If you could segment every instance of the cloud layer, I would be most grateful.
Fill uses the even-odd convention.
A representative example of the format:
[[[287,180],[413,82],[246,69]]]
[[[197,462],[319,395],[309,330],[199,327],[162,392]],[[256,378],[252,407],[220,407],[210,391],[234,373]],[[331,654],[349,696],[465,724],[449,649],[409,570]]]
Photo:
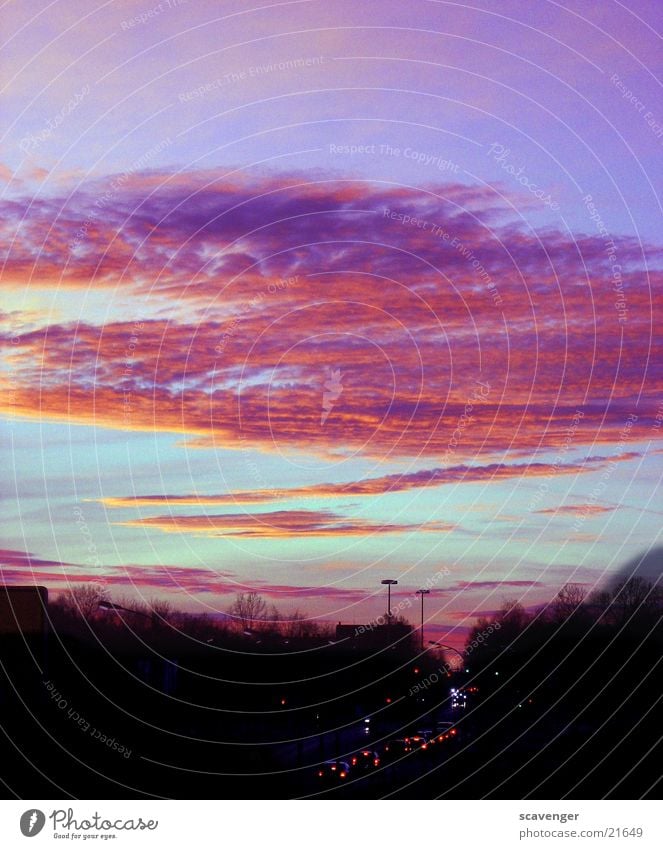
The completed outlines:
[[[506,464],[491,464],[484,466],[458,466],[425,470],[409,473],[387,475],[344,483],[325,483],[282,489],[239,490],[220,494],[191,494],[187,495],[163,494],[106,497],[99,500],[108,507],[117,508],[152,506],[216,505],[249,504],[298,499],[370,496],[408,491],[413,489],[442,486],[446,484],[465,483],[487,483],[516,478],[587,474],[605,468],[609,462],[624,462],[642,456],[636,452],[628,452],[611,458],[603,457],[588,457],[582,462],[559,464],[537,462]],[[582,505],[534,511],[540,513],[576,512],[583,509]],[[593,512],[605,512],[614,508],[600,508],[596,506]]]
[[[603,239],[582,234],[538,233],[512,220],[492,188],[436,184],[416,189],[300,175],[231,179],[216,171],[174,173],[146,172],[84,185],[66,196],[8,201],[1,205],[7,245],[2,282],[10,293],[74,289],[84,293],[106,292],[114,320],[61,321],[7,314],[8,369],[4,413],[138,430],[163,430],[187,434],[191,446],[354,452],[376,457],[433,456],[456,462],[481,454],[559,446],[579,409],[583,416],[572,437],[577,444],[618,441],[629,415],[638,410],[629,440],[646,433],[661,391],[661,339],[652,333],[652,315],[663,306],[660,250],[613,237],[621,271],[616,283]]]
[[[421,524],[388,522],[384,523],[342,517],[330,511],[294,510],[290,511],[276,511],[252,515],[246,514],[231,514],[192,516],[161,516],[147,517],[120,523],[132,527],[138,526],[154,528],[171,533],[188,533],[216,537],[266,538],[323,537],[368,536],[378,534],[390,534],[416,531],[439,532],[450,532],[455,527],[451,524],[437,521],[426,522]]]

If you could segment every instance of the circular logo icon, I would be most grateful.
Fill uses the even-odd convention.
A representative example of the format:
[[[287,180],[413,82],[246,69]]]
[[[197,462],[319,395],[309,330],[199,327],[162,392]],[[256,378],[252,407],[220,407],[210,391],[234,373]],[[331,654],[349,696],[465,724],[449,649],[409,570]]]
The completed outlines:
[[[41,810],[35,809],[29,809],[21,816],[20,823],[20,829],[23,835],[27,837],[31,837],[35,836],[41,831],[45,824],[46,819],[45,815]]]

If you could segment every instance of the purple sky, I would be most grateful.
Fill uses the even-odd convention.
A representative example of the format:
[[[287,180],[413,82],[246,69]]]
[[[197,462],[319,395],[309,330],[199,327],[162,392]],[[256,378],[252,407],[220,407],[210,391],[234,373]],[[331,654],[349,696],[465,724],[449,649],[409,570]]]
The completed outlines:
[[[0,149],[3,243],[3,398],[6,468],[3,574],[8,583],[38,581],[56,589],[83,580],[103,581],[113,593],[166,594],[188,610],[223,611],[236,591],[255,587],[281,608],[357,623],[384,612],[381,577],[399,578],[395,597],[407,614],[415,589],[427,585],[429,628],[458,643],[476,615],[515,595],[529,606],[548,599],[566,579],[596,587],[618,565],[657,544],[663,410],[660,336],[654,328],[662,303],[660,216],[661,95],[660,4],[607,2],[335,3],[301,0],[248,10],[243,3],[119,1],[86,5],[26,1],[4,9],[2,109],[8,123]]]

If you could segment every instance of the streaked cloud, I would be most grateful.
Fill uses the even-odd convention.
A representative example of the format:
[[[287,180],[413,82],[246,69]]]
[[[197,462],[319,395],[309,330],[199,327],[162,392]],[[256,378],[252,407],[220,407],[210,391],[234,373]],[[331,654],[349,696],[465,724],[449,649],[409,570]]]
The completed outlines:
[[[629,452],[614,458],[590,457],[581,462],[562,464],[536,462],[517,464],[491,464],[484,466],[458,466],[425,470],[409,473],[389,475],[344,483],[330,483],[278,489],[240,490],[221,494],[149,495],[106,497],[99,500],[108,507],[119,508],[148,506],[217,505],[247,504],[305,498],[330,498],[352,496],[369,496],[401,492],[419,488],[434,487],[459,483],[492,482],[515,478],[587,474],[602,468],[610,461],[626,461],[639,457],[637,453]],[[535,511],[540,513],[559,512],[551,509]]]
[[[606,506],[595,504],[575,504],[573,505],[561,505],[557,507],[542,509],[533,512],[541,514],[554,515],[599,515],[612,512],[617,508],[610,506]]]
[[[61,568],[74,565],[64,563],[58,560],[45,559],[37,556],[33,553],[20,550],[10,549],[0,549],[0,566],[3,570],[7,569],[14,570],[25,570],[26,574],[32,570],[37,570],[47,568]]]
[[[155,528],[168,533],[190,533],[216,537],[268,538],[369,536],[379,534],[391,534],[417,531],[434,532],[450,532],[455,528],[453,524],[437,521],[430,521],[419,524],[411,523],[383,523],[340,516],[330,511],[295,510],[253,514],[230,514],[195,516],[155,516],[117,523],[125,526]]]

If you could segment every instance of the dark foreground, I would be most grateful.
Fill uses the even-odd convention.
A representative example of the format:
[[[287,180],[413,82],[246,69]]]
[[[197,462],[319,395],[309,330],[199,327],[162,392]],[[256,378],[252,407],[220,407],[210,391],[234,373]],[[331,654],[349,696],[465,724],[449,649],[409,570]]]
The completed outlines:
[[[76,633],[52,632],[46,642],[3,637],[0,643],[0,771],[4,798],[335,798],[656,798],[661,774],[661,698],[663,691],[660,611],[656,605],[632,617],[620,609],[611,620],[588,616],[587,610],[553,621],[524,621],[520,613],[504,612],[500,630],[466,658],[466,669],[452,672],[428,651],[421,655],[411,643],[369,652],[324,641],[264,645],[239,639],[220,645],[156,625],[141,632],[116,624],[87,624]],[[417,736],[416,731],[433,731],[433,742],[424,735],[407,745],[393,741]],[[350,761],[364,750],[371,753],[357,765]],[[323,763],[334,758],[341,762],[338,771]],[[444,737],[435,730],[454,727],[454,734]],[[451,689],[463,695],[453,708]]]

